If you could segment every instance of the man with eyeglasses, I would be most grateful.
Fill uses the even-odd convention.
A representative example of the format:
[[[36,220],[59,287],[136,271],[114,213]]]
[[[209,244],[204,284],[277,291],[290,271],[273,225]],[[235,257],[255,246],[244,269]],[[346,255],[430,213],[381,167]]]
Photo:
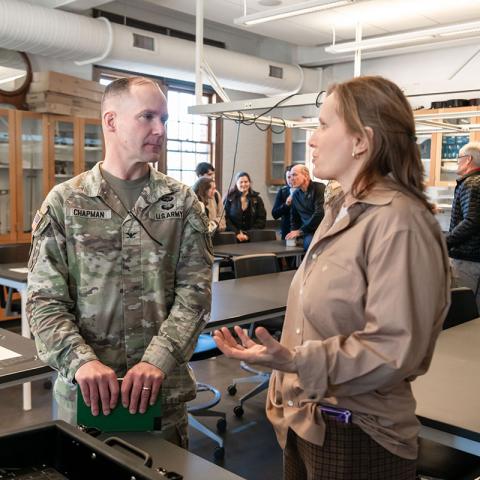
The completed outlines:
[[[452,266],[455,285],[471,288],[476,296],[477,305],[480,311],[480,142],[470,142],[462,147],[459,153],[457,172],[459,176],[455,190],[449,232],[447,236],[447,243]]]

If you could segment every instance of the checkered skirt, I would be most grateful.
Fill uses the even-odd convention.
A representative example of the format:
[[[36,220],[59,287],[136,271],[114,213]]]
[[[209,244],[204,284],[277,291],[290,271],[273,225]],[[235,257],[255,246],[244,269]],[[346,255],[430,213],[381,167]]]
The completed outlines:
[[[286,447],[284,451],[284,480],[416,480],[416,461],[402,458],[391,453],[378,444],[357,426],[353,424],[344,424],[330,417],[324,415],[324,420],[326,424],[326,432],[324,446],[318,446],[300,438],[293,431],[289,429]]]

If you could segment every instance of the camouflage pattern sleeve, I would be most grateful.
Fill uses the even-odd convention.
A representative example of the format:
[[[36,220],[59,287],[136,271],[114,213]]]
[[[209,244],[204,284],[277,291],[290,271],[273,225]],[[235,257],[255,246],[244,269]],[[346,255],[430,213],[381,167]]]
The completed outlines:
[[[32,246],[29,261],[29,267],[27,297],[27,315],[32,333],[35,340],[39,357],[66,378],[72,382],[79,367],[88,361],[98,359],[93,351],[85,342],[79,332],[74,314],[75,305],[68,288],[68,279],[69,275],[66,251],[66,240],[64,232],[61,196],[53,190],[48,196],[35,218],[32,228]]]
[[[209,319],[211,306],[211,286],[213,255],[213,248],[210,235],[208,231],[208,219],[202,211],[199,202],[189,189],[185,204],[186,218],[181,239],[180,252],[176,270],[174,303],[167,318],[162,324],[157,336],[153,337],[141,360],[159,367],[167,376],[175,366],[185,364],[190,358],[194,350],[198,336]]]

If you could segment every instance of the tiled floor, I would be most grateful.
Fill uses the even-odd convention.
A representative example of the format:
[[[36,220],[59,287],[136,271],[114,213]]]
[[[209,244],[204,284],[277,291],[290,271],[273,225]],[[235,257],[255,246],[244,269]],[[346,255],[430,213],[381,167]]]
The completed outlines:
[[[265,392],[247,402],[244,407],[245,412],[243,418],[239,419],[233,414],[235,399],[250,388],[248,385],[240,385],[235,398],[225,393],[217,409],[227,413],[227,430],[224,436],[226,453],[223,462],[216,462],[221,466],[249,480],[278,480],[282,478],[282,456],[272,429],[264,414]],[[51,390],[44,389],[43,380],[32,383],[32,410],[28,412],[22,411],[22,391],[21,386],[0,390],[0,432],[51,420]],[[223,393],[233,377],[241,376],[238,362],[221,357],[197,362],[193,366],[199,381],[212,383]],[[213,462],[213,454],[216,444],[208,438],[191,429],[190,450],[196,454]],[[216,419],[205,419],[205,423],[215,429]]]

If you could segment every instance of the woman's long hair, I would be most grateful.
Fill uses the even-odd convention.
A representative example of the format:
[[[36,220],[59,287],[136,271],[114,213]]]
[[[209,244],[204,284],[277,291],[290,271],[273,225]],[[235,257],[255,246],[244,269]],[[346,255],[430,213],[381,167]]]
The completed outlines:
[[[192,188],[194,192],[198,198],[204,205],[208,204],[209,199],[207,194],[211,186],[214,182],[213,178],[205,177],[200,177],[195,183]]]
[[[419,148],[416,142],[414,116],[410,105],[398,85],[380,76],[365,76],[355,78],[346,82],[332,85],[328,90],[327,95],[335,93],[338,104],[338,113],[345,123],[350,134],[367,135],[365,127],[370,127],[373,131],[373,140],[370,144],[370,155],[353,183],[351,193],[358,198],[364,197],[378,180],[388,175],[406,192],[417,198],[430,209],[432,208],[425,194],[424,171]]]
[[[232,198],[232,197],[237,195],[241,195],[241,194],[237,187],[237,183],[240,177],[246,176],[248,179],[250,183],[250,187],[248,193],[248,194],[252,194],[253,191],[251,187],[251,178],[249,174],[247,172],[243,171],[239,171],[235,176],[233,185],[232,186],[229,190],[227,196],[227,198]]]

